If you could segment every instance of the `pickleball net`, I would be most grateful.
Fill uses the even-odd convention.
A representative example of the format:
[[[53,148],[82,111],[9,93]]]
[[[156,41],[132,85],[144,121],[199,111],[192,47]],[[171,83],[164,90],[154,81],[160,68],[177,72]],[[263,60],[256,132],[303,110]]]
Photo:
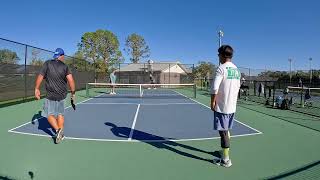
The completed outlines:
[[[109,97],[137,97],[142,98],[146,97],[151,98],[189,98],[196,98],[196,84],[122,84],[100,83],[87,83],[86,88],[86,96],[91,98],[104,96]],[[110,93],[114,87],[115,94]]]

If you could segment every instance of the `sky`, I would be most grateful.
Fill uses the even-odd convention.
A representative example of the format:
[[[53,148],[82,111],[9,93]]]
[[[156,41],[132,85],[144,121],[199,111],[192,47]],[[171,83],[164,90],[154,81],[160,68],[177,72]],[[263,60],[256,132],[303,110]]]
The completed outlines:
[[[289,70],[289,58],[293,59],[293,70],[302,69],[308,70],[310,66],[309,58],[312,58],[311,64],[313,69],[320,69],[320,1],[314,0],[270,0],[266,1],[248,0],[229,0],[225,1],[207,0],[107,0],[57,0],[53,1],[37,0],[2,0],[1,4],[0,19],[1,17],[0,37],[46,49],[53,50],[57,47],[63,48],[68,55],[74,54],[83,34],[101,29],[109,30],[116,34],[123,50],[126,37],[132,33],[136,33],[144,37],[151,50],[150,58],[156,61],[179,61],[183,63],[197,63],[201,61],[209,61],[215,64],[219,63],[217,59],[218,38],[217,33],[220,29],[224,32],[223,43],[231,45],[235,51],[233,60],[237,66],[258,69]],[[129,62],[129,57],[124,51],[125,59]]]

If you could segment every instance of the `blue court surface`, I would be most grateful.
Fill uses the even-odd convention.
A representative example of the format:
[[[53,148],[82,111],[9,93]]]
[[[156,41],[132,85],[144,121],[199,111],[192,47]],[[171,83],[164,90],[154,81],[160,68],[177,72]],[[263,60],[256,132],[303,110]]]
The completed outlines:
[[[205,105],[179,94],[167,97],[161,96],[132,97],[119,95],[102,94],[94,98],[78,103],[76,111],[68,106],[65,111],[65,133],[66,139],[101,141],[123,141],[127,142],[146,141],[179,141],[198,140],[219,138],[219,134],[213,130],[213,112]],[[12,129],[9,132],[38,136],[42,136],[53,137],[52,130],[46,118],[42,117],[40,112],[34,116],[32,121]],[[257,130],[252,128],[236,120],[231,133],[232,137],[262,134]]]

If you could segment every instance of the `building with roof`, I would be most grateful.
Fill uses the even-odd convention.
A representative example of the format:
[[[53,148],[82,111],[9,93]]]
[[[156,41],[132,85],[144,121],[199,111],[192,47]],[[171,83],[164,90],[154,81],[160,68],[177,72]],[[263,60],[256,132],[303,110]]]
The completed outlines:
[[[189,83],[193,82],[191,74],[192,74],[193,65],[182,64],[178,61],[174,62],[160,62],[154,63],[156,62],[149,61],[149,63],[142,63],[122,64],[116,71],[116,75],[119,83],[140,84],[146,84],[150,83],[150,73],[154,79],[154,83],[159,84],[176,84]]]

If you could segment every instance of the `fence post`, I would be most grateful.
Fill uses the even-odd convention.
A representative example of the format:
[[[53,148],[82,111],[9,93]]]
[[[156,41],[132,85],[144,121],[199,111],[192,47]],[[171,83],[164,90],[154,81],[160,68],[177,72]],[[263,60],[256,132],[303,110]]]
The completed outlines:
[[[89,85],[90,84],[86,83],[86,96],[88,99],[89,95]]]
[[[195,79],[196,79],[194,75],[195,68],[193,63],[192,66],[192,75],[193,81],[192,79],[193,83],[195,83]]]
[[[93,60],[94,64],[94,79],[95,83],[97,83],[97,79],[96,68],[96,64],[95,60]]]
[[[264,96],[266,99],[266,91],[267,81],[265,81],[264,90]]]
[[[170,81],[171,77],[170,68],[170,62],[169,65],[169,84],[171,84]]]
[[[273,94],[272,107],[275,107],[275,82],[273,82]]]
[[[143,76],[142,74],[143,80],[143,84],[147,82],[146,75],[147,77],[146,66],[145,68],[145,63],[143,63]]]
[[[256,96],[256,80],[254,80],[254,96]]]
[[[25,93],[25,97],[23,98],[26,103],[27,93],[27,51],[28,49],[26,44],[25,46],[25,52],[24,67],[24,85]]]
[[[119,78],[118,83],[121,83],[120,73],[121,71],[120,67],[121,63],[119,63],[118,67],[119,65],[119,67],[118,80]]]

